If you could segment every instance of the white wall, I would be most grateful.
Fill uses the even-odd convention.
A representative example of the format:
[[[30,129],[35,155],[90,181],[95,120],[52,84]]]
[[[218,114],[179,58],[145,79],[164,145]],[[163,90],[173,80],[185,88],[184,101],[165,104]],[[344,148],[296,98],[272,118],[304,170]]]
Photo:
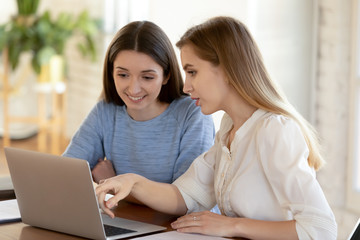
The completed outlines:
[[[313,109],[315,97],[313,92],[315,80],[316,37],[315,31],[317,22],[316,15],[317,0],[311,0],[302,1],[294,0],[289,1],[279,0],[274,0],[270,1],[264,0],[258,0],[254,9],[253,18],[255,23],[252,23],[256,39],[263,54],[265,62],[270,73],[274,80],[278,82],[283,89],[289,100],[304,116],[307,119],[313,123]]]
[[[198,0],[166,1],[168,0],[150,0],[150,7],[149,20],[154,22],[164,29],[174,44],[178,41],[181,36],[189,27],[202,22],[211,17],[222,15],[231,16],[236,18],[245,23],[249,28],[258,44],[263,56],[270,75],[281,86],[291,103],[311,122],[313,121],[314,91],[313,93],[315,70],[314,63],[316,55],[316,45],[315,43],[316,35],[314,31],[316,27],[316,1],[310,0],[305,0],[301,1],[295,0],[225,0],[221,1],[215,0],[208,0],[204,5],[204,1]],[[218,127],[221,114],[216,114],[215,120]]]
[[[360,212],[354,212],[346,204],[347,165],[349,156],[348,149],[349,105],[350,57],[353,53],[350,48],[350,39],[353,29],[351,29],[352,7],[352,0],[319,0],[318,57],[318,65],[316,90],[317,94],[316,115],[316,126],[322,140],[323,152],[327,164],[318,174],[318,179],[326,194],[329,202],[333,209],[335,214],[339,229],[338,239],[345,239],[360,216]]]

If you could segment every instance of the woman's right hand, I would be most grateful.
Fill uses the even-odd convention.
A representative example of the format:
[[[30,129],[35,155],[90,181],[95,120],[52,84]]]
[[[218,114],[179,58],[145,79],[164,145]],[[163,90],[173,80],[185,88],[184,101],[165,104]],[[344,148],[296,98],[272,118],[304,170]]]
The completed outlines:
[[[108,215],[113,218],[115,217],[114,213],[110,209],[116,206],[119,201],[123,199],[130,194],[132,189],[136,182],[136,174],[129,173],[127,174],[119,175],[105,180],[101,180],[99,184],[95,189],[99,204],[102,210]],[[105,197],[108,192],[115,195],[106,201],[105,202]]]

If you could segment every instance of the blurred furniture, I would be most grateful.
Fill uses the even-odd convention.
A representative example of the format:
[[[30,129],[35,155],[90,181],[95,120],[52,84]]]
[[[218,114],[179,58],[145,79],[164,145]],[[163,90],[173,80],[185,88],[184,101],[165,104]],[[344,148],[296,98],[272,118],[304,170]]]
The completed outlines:
[[[9,100],[15,90],[14,86],[11,86],[9,79],[9,69],[8,53],[6,49],[3,52],[3,72],[0,77],[2,78],[3,120],[3,147],[9,146],[11,145],[10,132],[10,124],[15,122],[36,124],[38,127],[38,151],[45,152],[49,152],[53,154],[61,154],[60,150],[61,142],[64,137],[66,118],[66,84],[63,79],[59,79],[63,74],[57,70],[52,71],[50,64],[43,66],[39,75],[35,88],[37,95],[37,116],[12,116],[9,110],[10,102]],[[47,101],[49,97],[51,97],[51,101]],[[50,142],[52,146],[48,146],[48,142]],[[27,76],[19,76],[23,78]],[[48,141],[48,137],[52,138]],[[24,103],[25,106],[28,103]]]

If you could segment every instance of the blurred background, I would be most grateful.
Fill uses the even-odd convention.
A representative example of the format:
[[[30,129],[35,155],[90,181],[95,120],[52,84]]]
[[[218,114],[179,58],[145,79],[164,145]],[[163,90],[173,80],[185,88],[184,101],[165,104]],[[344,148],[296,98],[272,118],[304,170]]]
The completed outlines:
[[[116,31],[129,22],[136,20],[149,20],[160,26],[168,35],[174,45],[183,33],[190,27],[214,16],[223,15],[235,17],[247,25],[258,44],[271,77],[280,85],[289,100],[318,131],[327,165],[318,172],[318,179],[335,214],[339,228],[339,239],[345,239],[360,216],[360,163],[358,150],[360,146],[360,122],[359,118],[360,84],[359,47],[360,43],[359,16],[359,0],[206,0],[183,0],[179,1],[155,0],[77,0],[75,5],[72,0],[38,0],[22,8],[24,17],[19,17],[18,2],[14,0],[2,0],[0,11],[0,52],[2,57],[0,61],[0,134],[2,142],[1,148],[0,189],[6,190],[12,187],[3,153],[3,146],[14,146],[59,154],[63,152],[71,137],[97,101],[102,89],[102,70],[105,51]],[[221,120],[222,112],[213,114],[214,121],[218,129]],[[34,26],[34,18],[42,20],[41,24]],[[34,14],[30,11],[37,6],[37,10]]]

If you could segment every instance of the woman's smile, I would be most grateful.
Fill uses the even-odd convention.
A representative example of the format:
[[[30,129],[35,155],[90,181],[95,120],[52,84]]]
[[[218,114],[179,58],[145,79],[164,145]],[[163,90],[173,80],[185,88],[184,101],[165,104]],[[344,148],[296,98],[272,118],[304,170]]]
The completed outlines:
[[[146,96],[147,95],[143,96],[135,97],[136,96],[127,95],[130,99],[131,100],[134,102],[141,102]]]

